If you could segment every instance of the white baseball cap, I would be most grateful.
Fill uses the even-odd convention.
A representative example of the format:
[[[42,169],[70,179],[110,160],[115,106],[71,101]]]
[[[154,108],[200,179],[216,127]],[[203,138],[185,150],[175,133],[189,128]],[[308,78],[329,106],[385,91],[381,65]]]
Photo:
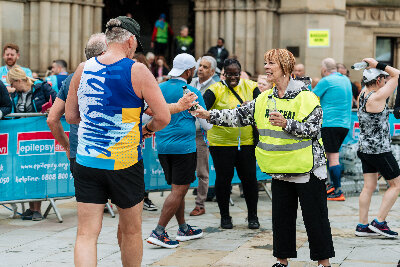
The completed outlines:
[[[179,54],[174,58],[173,63],[173,67],[169,73],[167,74],[174,77],[176,77],[180,76],[183,72],[196,66],[196,62],[195,58],[191,55],[186,53],[181,53],[183,54]]]
[[[363,77],[362,79],[364,83],[370,82],[371,81],[375,79],[380,75],[390,76],[389,75],[387,72],[380,70],[379,70],[375,68],[371,68],[369,69],[365,69],[363,72]]]

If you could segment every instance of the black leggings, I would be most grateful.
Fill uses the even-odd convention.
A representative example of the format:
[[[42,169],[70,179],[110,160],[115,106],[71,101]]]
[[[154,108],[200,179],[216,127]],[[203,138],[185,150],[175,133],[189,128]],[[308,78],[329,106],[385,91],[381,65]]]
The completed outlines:
[[[218,204],[220,211],[221,217],[225,217],[229,216],[229,204],[231,183],[234,175],[234,168],[236,167],[237,174],[242,183],[244,195],[248,211],[248,218],[254,218],[257,214],[258,190],[256,171],[255,146],[251,145],[241,146],[241,150],[239,152],[237,146],[210,146],[210,153],[212,157],[216,173],[215,190]]]
[[[319,179],[310,173],[310,180],[306,183],[296,183],[273,179],[272,182],[272,214],[273,236],[273,255],[278,258],[297,258],[296,245],[296,223],[298,204],[299,201],[308,238],[310,251],[310,257],[313,261],[328,259],[335,256],[333,245],[330,224],[328,217],[328,213],[326,192],[325,181]]]

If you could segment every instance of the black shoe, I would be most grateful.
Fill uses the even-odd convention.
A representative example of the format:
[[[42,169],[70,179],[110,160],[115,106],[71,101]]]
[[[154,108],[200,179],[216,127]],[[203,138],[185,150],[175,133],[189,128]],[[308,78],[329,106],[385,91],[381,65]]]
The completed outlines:
[[[258,220],[258,217],[256,216],[250,219],[248,219],[248,228],[251,229],[258,229],[260,228],[260,224]]]
[[[195,188],[192,193],[192,195],[197,195],[197,188]]]
[[[32,220],[32,217],[34,212],[32,210],[28,209],[26,210],[25,211],[25,212],[21,214],[21,219],[24,220]]]
[[[272,267],[287,267],[288,265],[283,264],[279,262],[275,263]]]
[[[232,229],[233,227],[232,221],[232,217],[228,216],[229,217],[222,217],[221,220],[221,228],[224,229]]]

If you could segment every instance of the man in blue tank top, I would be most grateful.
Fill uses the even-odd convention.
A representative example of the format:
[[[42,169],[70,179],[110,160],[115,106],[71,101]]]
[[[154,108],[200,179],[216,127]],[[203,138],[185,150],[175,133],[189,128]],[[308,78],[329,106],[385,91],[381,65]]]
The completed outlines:
[[[78,203],[78,227],[74,257],[76,266],[96,266],[96,244],[101,228],[103,211],[108,198],[117,206],[120,216],[117,236],[121,251],[122,265],[127,266],[140,266],[143,252],[141,232],[141,217],[144,193],[144,170],[141,150],[142,130],[141,122],[144,99],[153,112],[153,118],[143,127],[150,131],[160,131],[170,122],[170,112],[154,77],[145,65],[131,60],[136,50],[142,50],[139,24],[131,18],[121,16],[106,23],[106,36],[108,47],[105,54],[80,64],[76,70],[71,82],[66,104],[66,121],[71,124],[79,123],[77,156],[74,171],[76,199]]]

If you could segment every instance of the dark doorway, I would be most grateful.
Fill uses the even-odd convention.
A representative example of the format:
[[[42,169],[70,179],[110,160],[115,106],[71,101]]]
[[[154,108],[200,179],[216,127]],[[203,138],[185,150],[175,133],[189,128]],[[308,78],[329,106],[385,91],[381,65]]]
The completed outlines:
[[[141,28],[141,40],[144,47],[145,51],[149,51],[150,44],[153,27],[155,22],[159,17],[161,13],[165,13],[168,21],[170,21],[169,14],[169,5],[168,1],[140,0],[104,0],[105,7],[103,9],[103,32],[105,29],[105,25],[109,19],[130,13],[135,20],[140,24]]]
[[[105,29],[105,24],[110,19],[122,15],[132,14],[132,16],[141,26],[141,39],[145,52],[152,51],[150,45],[154,24],[162,13],[166,14],[166,19],[170,24],[174,32],[175,36],[179,35],[180,27],[185,24],[189,27],[189,34],[194,38],[195,19],[194,4],[194,0],[113,0],[104,0],[105,7],[103,9],[103,32]],[[172,50],[172,45],[169,45],[169,55]],[[172,62],[171,58],[167,57],[168,62]],[[171,38],[169,42],[171,44],[173,43]]]

